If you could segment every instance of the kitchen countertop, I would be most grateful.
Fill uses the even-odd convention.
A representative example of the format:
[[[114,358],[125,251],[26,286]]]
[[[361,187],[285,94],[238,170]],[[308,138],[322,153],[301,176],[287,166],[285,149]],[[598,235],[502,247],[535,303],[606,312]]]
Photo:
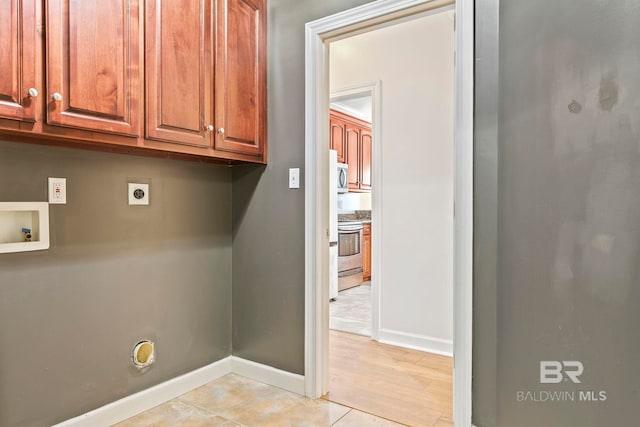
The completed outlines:
[[[364,222],[371,222],[371,211],[356,211],[348,213],[338,213],[338,222],[359,222],[357,221]]]

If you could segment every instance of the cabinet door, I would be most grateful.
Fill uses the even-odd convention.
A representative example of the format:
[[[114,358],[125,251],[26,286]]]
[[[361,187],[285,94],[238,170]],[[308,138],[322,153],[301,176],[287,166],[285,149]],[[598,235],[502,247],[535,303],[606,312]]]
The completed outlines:
[[[156,0],[146,0],[145,50],[146,54],[146,138],[156,139],[199,146],[211,146],[213,131],[206,131],[209,124],[213,130],[213,102],[212,7],[210,1]]]
[[[264,0],[217,0],[217,32],[216,79],[216,122],[217,132],[214,145],[215,149],[260,157],[265,153],[267,136],[266,115],[267,104],[266,95],[266,9]]]
[[[337,151],[337,161],[340,163],[345,163],[345,126],[344,122],[336,118],[332,117],[330,119],[330,145],[331,149]]]
[[[1,0],[0,5],[0,56],[0,117],[34,122],[36,118],[36,99],[29,96],[29,89],[39,92],[40,69],[37,59],[37,44],[40,40],[37,34],[37,20],[40,9],[36,0]],[[32,96],[37,93],[32,91]]]
[[[363,261],[363,280],[367,281],[371,279],[371,254],[372,250],[371,243],[371,223],[363,224],[363,247],[362,251]]]
[[[47,55],[46,59],[47,91],[47,120],[49,124],[129,135],[139,135],[140,72],[140,21],[138,0],[87,1],[83,0],[47,0]]]
[[[362,128],[361,133],[360,163],[360,190],[371,190],[371,167],[372,145],[372,141],[371,130]]]
[[[360,142],[360,127],[347,123],[345,132],[346,146],[346,162],[348,165],[348,190],[359,190],[359,178],[360,170],[359,172]]]

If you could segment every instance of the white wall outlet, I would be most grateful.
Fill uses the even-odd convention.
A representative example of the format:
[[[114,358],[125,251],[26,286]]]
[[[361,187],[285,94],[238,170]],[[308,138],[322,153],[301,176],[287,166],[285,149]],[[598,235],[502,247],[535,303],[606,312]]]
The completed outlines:
[[[48,196],[50,204],[67,204],[66,178],[60,178],[48,177]]]
[[[300,169],[298,168],[290,168],[289,171],[289,188],[300,188]]]
[[[149,184],[135,183],[128,183],[128,205],[149,205]]]

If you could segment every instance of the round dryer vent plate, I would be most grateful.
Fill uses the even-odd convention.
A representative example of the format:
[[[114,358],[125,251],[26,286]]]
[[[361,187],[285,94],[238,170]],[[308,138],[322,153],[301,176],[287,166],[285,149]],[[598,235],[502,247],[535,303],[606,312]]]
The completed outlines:
[[[154,362],[155,358],[155,354],[154,343],[147,340],[143,340],[136,344],[132,352],[132,360],[135,366],[139,368],[143,368],[149,366]]]

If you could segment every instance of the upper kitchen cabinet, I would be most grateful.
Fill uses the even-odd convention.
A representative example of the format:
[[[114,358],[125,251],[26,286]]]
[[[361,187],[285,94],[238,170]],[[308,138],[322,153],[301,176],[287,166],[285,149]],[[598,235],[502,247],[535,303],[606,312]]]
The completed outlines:
[[[215,128],[213,114],[213,47],[214,9],[211,1],[157,0],[146,0],[145,48],[146,52],[146,137],[150,139],[203,147],[212,147],[211,137]]]
[[[47,124],[133,136],[140,135],[141,56],[140,51],[140,9],[138,0],[82,1],[66,0],[47,0],[46,102]]]
[[[39,55],[38,20],[40,13],[40,0],[2,0],[0,4],[0,65],[0,118],[15,119],[28,122],[35,122],[37,109],[37,97],[40,92],[40,70],[41,66],[38,60]]]
[[[0,132],[38,143],[100,148],[110,151],[152,155],[191,157],[230,164],[238,162],[266,163],[267,154],[266,0],[111,0],[101,1],[67,0],[1,0],[0,5],[0,104]]]
[[[154,146],[156,141],[205,149],[209,155],[225,159],[261,162],[266,161],[266,8],[263,0],[226,0],[190,2],[183,0],[147,0],[145,13],[146,87],[146,146]]]
[[[361,144],[360,145],[360,168],[359,189],[365,191],[371,191],[371,169],[372,147],[372,136],[370,128],[363,128],[360,137]]]
[[[337,151],[337,161],[340,163],[345,163],[345,123],[341,120],[333,115],[333,111],[330,117],[330,149]]]
[[[348,170],[348,187],[350,191],[358,188],[360,175],[359,161],[361,148],[360,145],[361,129],[359,126],[349,122],[346,122],[345,129],[346,151],[346,163],[349,165]]]
[[[253,157],[266,161],[267,128],[266,51],[266,0],[217,0],[217,50],[215,72],[216,107],[215,118],[216,135],[214,149]]]
[[[348,188],[350,192],[371,192],[371,171],[372,141],[371,124],[367,122],[337,110],[331,109],[330,112],[330,147],[338,151],[338,156],[340,156],[340,146],[344,157],[342,161],[348,165]]]

